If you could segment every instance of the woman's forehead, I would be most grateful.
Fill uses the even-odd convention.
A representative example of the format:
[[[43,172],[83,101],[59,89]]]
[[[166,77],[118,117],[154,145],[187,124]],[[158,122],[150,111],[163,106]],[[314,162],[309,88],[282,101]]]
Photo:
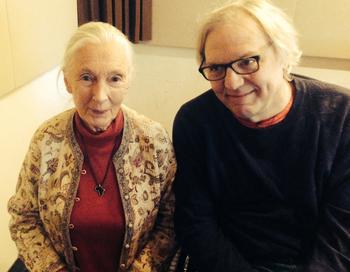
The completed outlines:
[[[73,55],[76,59],[77,60],[80,58],[89,58],[94,59],[103,58],[118,58],[122,59],[128,57],[127,50],[125,46],[119,42],[112,40],[114,41],[110,41],[95,43],[88,43],[82,46],[78,49],[77,49]]]
[[[90,43],[86,44],[75,51],[71,59],[70,66],[76,70],[82,70],[82,69],[94,71],[95,70],[128,70],[130,65],[130,55],[124,45],[116,41],[108,41],[110,42],[94,43]]]

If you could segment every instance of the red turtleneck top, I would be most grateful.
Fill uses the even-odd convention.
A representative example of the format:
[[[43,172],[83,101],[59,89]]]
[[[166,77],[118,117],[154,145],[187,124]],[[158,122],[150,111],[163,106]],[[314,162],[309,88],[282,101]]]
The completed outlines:
[[[84,155],[84,162],[74,206],[71,215],[69,228],[76,264],[82,272],[111,271],[118,271],[119,260],[123,243],[125,218],[114,166],[112,160],[110,160],[113,149],[117,150],[121,142],[123,126],[123,115],[121,111],[106,131],[98,134],[93,133],[86,127],[76,112],[74,121],[76,137]],[[96,184],[90,169],[89,164],[93,167],[94,172],[98,181],[101,182],[108,166],[108,168],[105,180],[103,186],[106,190],[104,196],[99,196],[95,190]],[[86,156],[88,156],[90,164],[86,162]]]

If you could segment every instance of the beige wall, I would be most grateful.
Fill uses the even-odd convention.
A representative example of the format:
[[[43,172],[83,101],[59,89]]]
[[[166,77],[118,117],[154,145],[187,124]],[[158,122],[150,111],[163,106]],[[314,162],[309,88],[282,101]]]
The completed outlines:
[[[160,121],[171,134],[173,118],[181,105],[186,101],[196,96],[210,88],[209,82],[203,79],[198,70],[198,65],[195,59],[195,49],[151,46],[153,45],[137,45],[134,47],[136,52],[135,61],[135,73],[129,93],[125,102],[138,111],[156,120]],[[299,73],[350,88],[350,71],[323,69],[319,69],[307,67],[296,67],[293,72]]]
[[[9,235],[8,226],[9,216],[6,211],[7,200],[14,192],[20,167],[32,135],[41,122],[71,106],[71,99],[66,93],[62,79],[60,77],[57,88],[57,79],[58,68],[48,72],[14,92],[0,99],[0,123],[5,130],[0,135],[0,175],[1,179],[0,186],[0,242],[0,271],[6,271],[17,256],[16,249]],[[125,102],[129,106],[142,113],[162,123],[170,134],[174,116],[180,106],[188,100],[198,95],[209,88],[208,82],[204,80],[197,71],[197,64],[194,57],[195,53],[193,49],[149,46],[145,45],[135,45],[135,72],[129,93]],[[350,88],[350,71],[345,71],[318,69],[300,67],[295,71],[301,73],[345,86]]]
[[[149,43],[153,45],[181,47],[193,48],[195,45],[198,22],[200,16],[220,4],[225,2],[225,0],[188,0],[184,1],[164,0],[153,0],[152,29],[152,39]]]
[[[71,100],[64,89],[62,80],[57,88],[57,82],[58,68],[46,73],[35,80],[0,99],[0,122],[3,128],[0,134],[0,181],[0,220],[0,271],[7,271],[11,263],[16,259],[17,253],[14,242],[10,238],[8,227],[9,217],[7,213],[7,201],[14,192],[20,167],[25,154],[32,135],[39,124],[51,116],[71,106]]]
[[[295,24],[300,33],[300,45],[306,56],[325,57],[331,58],[350,59],[350,12],[350,0],[313,0],[303,1],[293,0],[297,2],[293,19],[294,17]]]
[[[59,64],[68,38],[77,25],[76,1],[70,0],[33,0],[29,1],[17,0],[0,0],[0,122],[2,126],[2,132],[0,138],[0,176],[1,180],[0,187],[0,223],[0,271],[7,271],[17,254],[14,244],[10,238],[8,230],[8,218],[6,204],[9,197],[14,191],[19,169],[33,131],[42,121],[67,106],[63,99],[61,94],[57,92],[56,83],[57,70],[37,80],[33,79],[46,72]],[[19,88],[28,82],[32,82],[24,88]]]
[[[350,7],[350,0],[309,0],[305,1],[291,0],[272,0],[272,2],[283,9],[292,18],[297,29],[300,35],[300,44],[301,48],[304,53],[305,62],[312,66],[318,67],[322,66],[323,60],[318,58],[308,58],[311,57],[332,58],[331,62],[333,66],[341,67],[349,70],[350,64],[350,19],[349,15]],[[147,44],[162,46],[169,46],[193,48],[195,45],[198,27],[201,16],[214,8],[228,1],[226,0],[190,0],[184,1],[162,0],[154,0],[153,13],[153,39]]]
[[[2,128],[0,135],[0,219],[0,271],[6,271],[17,256],[16,249],[9,235],[8,228],[9,216],[6,211],[6,202],[14,192],[19,170],[33,132],[42,121],[59,112],[71,106],[70,98],[66,96],[61,78],[57,89],[56,80],[58,69],[43,74],[42,76],[0,99],[0,121]],[[47,57],[57,64],[62,52],[63,41],[57,38],[66,26],[65,20],[71,21],[70,16],[75,16],[75,1],[69,0],[35,0],[31,1],[11,0],[0,0],[0,54],[8,52],[0,57],[1,61],[0,70],[0,93],[5,84],[13,87],[15,79],[11,75],[11,70],[23,72],[25,81],[15,78],[18,85],[28,80],[32,71],[30,63],[39,65],[43,64],[48,65],[45,58],[42,54],[55,54]],[[135,45],[135,73],[126,104],[140,112],[162,123],[170,133],[174,116],[180,105],[209,88],[209,84],[203,79],[197,71],[197,64],[194,57],[195,53],[193,49],[146,45]],[[192,14],[198,4],[202,2],[200,10],[204,10],[215,2],[208,0],[192,0],[184,1],[154,0],[155,7],[160,11],[153,15],[164,20],[169,16],[168,28],[164,28],[155,33],[154,43],[159,43],[163,45],[166,41],[161,39],[171,36],[173,43],[183,40],[194,40],[194,32],[192,27],[197,15],[190,19],[182,18],[183,13]],[[22,17],[12,22],[14,29],[22,24],[21,30],[13,30],[16,35],[10,38],[16,40],[18,44],[15,48],[21,44],[24,46],[31,40],[31,36],[23,32],[35,33],[38,28],[45,33],[45,39],[40,41],[38,47],[27,45],[27,51],[22,48],[13,57],[23,63],[23,67],[12,68],[12,58],[9,35],[2,36],[9,29],[4,20],[4,10],[9,10],[10,14]],[[294,71],[345,86],[350,88],[350,71],[345,71],[300,67]],[[41,17],[46,10],[54,10],[47,22]],[[31,13],[36,5],[40,3],[44,11]],[[284,0],[284,4],[293,8],[294,2]],[[189,3],[185,11],[178,8],[179,4],[184,10],[183,3]],[[35,18],[24,20],[29,14],[35,14]],[[51,49],[40,48],[44,45]],[[168,7],[162,6],[163,1]],[[173,11],[168,15],[167,10]],[[57,51],[51,52],[55,47]],[[4,78],[9,80],[4,83]],[[326,62],[324,68],[328,67]]]
[[[1,62],[0,71],[0,96],[34,79],[34,78],[57,65],[60,61],[68,38],[77,25],[76,1],[68,0],[34,0],[30,1],[16,0],[0,0],[0,58]]]
[[[15,84],[14,83],[13,67],[12,58],[12,50],[10,44],[10,38],[8,30],[7,11],[6,4],[6,0],[0,0],[0,35],[1,39],[0,42],[0,57],[1,61],[0,70],[0,95],[14,88]]]

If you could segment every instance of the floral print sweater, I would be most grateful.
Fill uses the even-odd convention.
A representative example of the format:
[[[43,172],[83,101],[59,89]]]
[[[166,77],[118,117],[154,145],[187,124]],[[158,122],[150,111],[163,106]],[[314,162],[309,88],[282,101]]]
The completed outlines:
[[[24,161],[19,177],[15,195],[10,198],[8,205],[8,210],[11,216],[10,225],[11,236],[17,245],[19,256],[29,270],[34,272],[57,271],[64,268],[70,271],[76,271],[68,225],[77,190],[83,163],[83,155],[76,140],[73,128],[73,118],[75,109],[70,109],[45,122],[35,133]],[[176,169],[176,163],[171,142],[164,128],[159,124],[139,114],[123,105],[122,109],[124,116],[124,130],[121,144],[113,159],[125,215],[125,230],[124,244],[119,263],[120,271],[166,271],[176,246],[174,239],[173,224],[174,198],[172,190],[172,184]]]

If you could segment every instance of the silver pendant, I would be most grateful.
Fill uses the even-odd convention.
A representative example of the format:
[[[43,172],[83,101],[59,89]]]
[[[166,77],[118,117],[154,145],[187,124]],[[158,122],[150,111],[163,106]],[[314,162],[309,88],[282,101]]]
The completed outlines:
[[[98,184],[95,188],[95,190],[100,197],[102,197],[104,194],[106,190],[101,184]]]

